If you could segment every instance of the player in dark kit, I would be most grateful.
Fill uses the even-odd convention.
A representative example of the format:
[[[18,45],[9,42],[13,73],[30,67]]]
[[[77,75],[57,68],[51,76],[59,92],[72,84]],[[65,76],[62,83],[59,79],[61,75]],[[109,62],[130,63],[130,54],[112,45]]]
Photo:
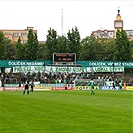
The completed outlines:
[[[114,80],[112,84],[113,86],[113,90],[117,89],[115,88],[115,84]]]
[[[27,81],[24,88],[23,94],[24,96],[25,92],[26,90],[28,95],[29,95],[29,81]]]
[[[30,92],[33,92],[34,90],[34,83],[32,79],[30,86],[31,88]]]

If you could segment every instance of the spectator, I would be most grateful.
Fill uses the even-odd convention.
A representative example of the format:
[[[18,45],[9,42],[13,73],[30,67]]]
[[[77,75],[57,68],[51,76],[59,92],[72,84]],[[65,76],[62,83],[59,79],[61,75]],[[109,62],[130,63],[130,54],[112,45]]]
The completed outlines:
[[[45,74],[44,79],[44,84],[48,83],[47,82],[47,76]]]

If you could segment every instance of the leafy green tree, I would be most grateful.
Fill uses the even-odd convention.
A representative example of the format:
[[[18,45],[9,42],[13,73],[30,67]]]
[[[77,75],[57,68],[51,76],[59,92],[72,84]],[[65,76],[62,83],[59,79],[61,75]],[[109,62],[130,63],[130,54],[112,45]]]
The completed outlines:
[[[126,33],[124,30],[120,31],[118,30],[116,34],[116,38],[115,41],[116,39],[116,44],[114,48],[114,59],[116,60],[123,61],[127,61],[131,60],[131,55],[132,57],[131,52],[131,45]]]
[[[57,32],[53,29],[50,28],[48,31],[48,34],[46,38],[47,54],[48,55],[46,55],[48,60],[52,60],[52,57],[53,53],[56,53],[58,48],[57,47],[57,43],[58,39],[57,36]]]
[[[4,59],[6,54],[6,48],[5,41],[5,37],[2,31],[0,31],[0,59]]]
[[[64,36],[58,36],[57,47],[57,53],[67,53],[68,52],[67,49],[67,43],[68,41],[66,37]]]
[[[99,49],[100,51],[98,52],[102,54],[99,55],[101,56],[100,60],[113,60],[114,58],[114,52],[113,48],[115,44],[115,39],[105,38],[99,38],[100,48]]]
[[[15,44],[15,59],[23,59],[24,54],[23,47],[24,47],[22,43],[21,42],[20,36],[18,40]]]
[[[82,38],[81,44],[82,48],[81,49],[80,56],[80,60],[101,60],[102,56],[101,58],[103,50],[102,47],[102,45],[100,45],[99,41],[93,36],[88,37],[90,36],[87,37],[83,39]]]
[[[6,56],[5,54],[6,59],[10,60],[8,59],[12,60],[15,59],[15,55],[14,57],[15,53],[15,47],[14,43],[11,43],[11,40],[7,40],[5,41],[6,43]]]
[[[81,47],[80,44],[80,34],[77,27],[74,28],[76,29],[72,28],[71,32],[70,29],[67,34],[68,41],[67,46],[67,52],[72,53],[76,53],[77,55],[77,59],[79,59],[79,51]]]
[[[27,49],[28,45],[27,47],[28,44],[26,43],[24,44],[22,44],[22,49],[21,54],[22,52],[21,57],[22,60],[28,59],[27,56]]]
[[[38,33],[34,33],[34,55],[35,59],[38,59],[38,53],[39,55],[38,50],[38,46],[39,44],[37,34]]]
[[[26,54],[25,59],[31,60],[35,60],[38,59],[38,43],[37,34],[32,31],[34,30],[30,29],[28,35],[28,40],[26,45],[25,46],[25,51],[26,49],[25,56]]]
[[[103,52],[104,54],[103,43],[102,44],[103,40],[102,41],[103,38],[96,39],[95,37],[90,37],[90,49],[91,47],[90,51],[91,59],[94,60],[102,60],[104,56],[104,55]]]
[[[16,58],[14,57],[15,53],[15,49],[14,44],[11,43],[11,40],[5,38],[5,37],[2,31],[0,33],[0,52],[1,50],[0,55],[0,59],[12,59]]]
[[[47,60],[47,48],[45,44],[39,44],[38,47],[38,59],[41,60]]]
[[[89,60],[90,58],[90,53],[89,55],[90,51],[89,46],[89,41],[90,37],[87,37],[81,40],[81,47],[80,51],[79,60]]]
[[[132,55],[131,60],[133,60],[133,40],[130,41],[131,47],[131,57]]]

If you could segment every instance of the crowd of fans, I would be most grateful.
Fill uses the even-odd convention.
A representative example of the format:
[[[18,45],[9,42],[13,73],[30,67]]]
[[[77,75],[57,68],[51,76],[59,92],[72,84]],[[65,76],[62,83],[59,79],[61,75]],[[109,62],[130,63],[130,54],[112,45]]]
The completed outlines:
[[[30,80],[28,81],[33,80],[34,82],[38,82],[46,84],[51,83],[63,83],[72,84],[77,76],[78,79],[101,79],[105,81],[114,81],[114,79],[117,84],[120,81],[122,81],[122,77],[116,74],[117,73],[113,74],[103,74],[99,75],[92,73],[84,73],[86,72],[78,73],[59,73],[61,72],[55,73],[50,72],[48,73],[43,73],[39,72],[37,73],[33,72],[21,73],[15,73],[12,72],[8,73],[4,73],[0,74],[0,79],[5,83],[19,83],[17,82],[25,83],[25,81]]]
[[[27,81],[39,82],[43,84],[75,84],[75,81],[77,81],[78,83],[78,79],[81,79],[81,81],[89,79],[88,80],[94,79],[98,81],[98,80],[103,82],[96,82],[98,83],[102,83],[102,85],[106,85],[106,82],[111,81],[113,81],[117,87],[117,84],[118,86],[120,82],[125,83],[125,81],[123,81],[123,75],[118,73],[85,73],[86,72],[78,73],[63,73],[57,72],[59,73],[52,72],[44,73],[39,72],[37,73],[33,72],[21,73],[13,73],[12,71],[9,73],[0,73],[0,80],[2,84],[23,84]],[[133,78],[130,78],[130,83],[126,82],[127,83],[133,86]],[[75,80],[76,78],[77,80]]]
[[[10,72],[12,73],[4,73],[0,74],[0,78],[2,82],[7,83],[25,83],[28,79],[28,81],[33,80],[34,82],[38,82],[46,84],[51,83],[61,83],[72,84],[74,80],[78,74],[74,73],[50,73],[52,72],[47,73],[43,73],[37,72],[39,73],[32,72],[34,73],[29,72],[25,73],[14,73]]]

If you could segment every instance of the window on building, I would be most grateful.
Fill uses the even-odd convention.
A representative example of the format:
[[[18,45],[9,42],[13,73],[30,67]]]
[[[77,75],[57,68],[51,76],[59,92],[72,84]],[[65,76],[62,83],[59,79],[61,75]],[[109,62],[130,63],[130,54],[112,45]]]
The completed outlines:
[[[133,34],[132,30],[131,32],[128,33],[129,36],[132,36]]]
[[[5,32],[6,35],[10,34],[10,32]]]
[[[127,30],[126,32],[127,36],[129,36],[129,32]]]
[[[127,35],[129,36],[133,36],[133,31],[126,31]]]
[[[13,36],[18,36],[18,33],[13,33]]]
[[[23,43],[27,43],[27,40],[23,40]]]
[[[131,32],[132,37],[133,36],[133,32]]]
[[[21,33],[21,36],[27,36],[27,33]]]

